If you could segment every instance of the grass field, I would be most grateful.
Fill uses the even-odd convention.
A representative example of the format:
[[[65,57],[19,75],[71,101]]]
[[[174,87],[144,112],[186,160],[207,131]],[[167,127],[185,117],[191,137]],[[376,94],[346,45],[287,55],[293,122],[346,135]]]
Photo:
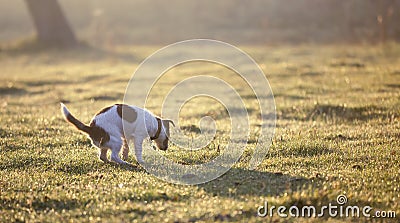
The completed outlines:
[[[313,205],[319,207],[335,202],[338,195],[345,194],[348,199],[347,205],[372,206],[371,216],[378,210],[397,212],[397,219],[371,219],[398,222],[400,212],[400,45],[392,44],[387,46],[349,46],[243,47],[259,64],[269,79],[275,98],[277,113],[277,126],[272,146],[261,165],[254,170],[246,170],[246,162],[256,142],[258,109],[255,98],[247,88],[227,70],[211,64],[187,64],[169,71],[162,79],[148,106],[154,113],[159,114],[159,102],[170,87],[185,77],[200,74],[214,75],[230,81],[245,101],[251,120],[251,133],[249,143],[240,162],[220,178],[205,184],[193,186],[176,185],[162,181],[149,174],[136,163],[132,151],[128,160],[134,165],[130,167],[102,163],[97,157],[97,150],[91,146],[88,139],[62,119],[59,109],[59,102],[64,101],[75,116],[88,123],[93,114],[105,106],[122,101],[128,80],[141,61],[159,47],[119,47],[108,51],[89,48],[63,51],[2,50],[0,56],[0,222],[63,222],[67,221],[100,222],[196,222],[231,221],[235,222],[332,221],[346,221],[365,222],[365,218],[293,218],[279,218],[275,212],[273,217],[257,218],[257,208],[266,201],[271,205],[298,206]],[[219,127],[216,139],[202,151],[188,152],[172,146],[164,155],[182,164],[201,163],[214,158],[229,139],[229,118],[222,106],[208,99],[197,98],[194,102],[186,103],[180,115],[180,122],[185,133],[194,137],[198,133],[197,122],[201,116],[206,114],[216,118]]]

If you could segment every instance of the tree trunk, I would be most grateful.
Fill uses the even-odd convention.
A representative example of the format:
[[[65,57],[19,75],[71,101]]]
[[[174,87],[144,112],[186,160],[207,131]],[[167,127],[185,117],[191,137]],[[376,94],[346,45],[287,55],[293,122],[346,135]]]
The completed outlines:
[[[379,32],[380,40],[381,43],[385,43],[388,38],[388,31],[391,25],[390,23],[391,21],[391,17],[393,13],[395,2],[394,0],[379,0],[381,1],[377,1],[377,20],[379,28]]]
[[[25,0],[26,3],[34,24],[37,34],[38,41],[44,44],[52,46],[58,46],[65,47],[77,45],[77,41],[74,34],[67,21],[57,0]]]

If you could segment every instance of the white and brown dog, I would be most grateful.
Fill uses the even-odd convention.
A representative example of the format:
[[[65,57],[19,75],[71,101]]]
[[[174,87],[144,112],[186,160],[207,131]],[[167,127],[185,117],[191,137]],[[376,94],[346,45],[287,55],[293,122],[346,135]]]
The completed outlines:
[[[120,164],[129,164],[122,160],[119,155],[121,148],[123,148],[123,159],[127,160],[129,151],[128,142],[133,142],[134,145],[136,158],[139,163],[143,163],[142,154],[142,145],[144,140],[148,137],[152,140],[154,140],[158,148],[165,151],[168,147],[169,125],[171,123],[175,126],[172,120],[164,119],[155,116],[148,111],[137,107],[121,104],[116,104],[105,108],[98,112],[92,119],[88,126],[77,119],[70,113],[65,105],[61,102],[61,110],[66,120],[88,135],[91,140],[93,145],[99,148],[99,157],[103,162],[108,162],[107,155],[107,150],[111,149],[111,160]]]

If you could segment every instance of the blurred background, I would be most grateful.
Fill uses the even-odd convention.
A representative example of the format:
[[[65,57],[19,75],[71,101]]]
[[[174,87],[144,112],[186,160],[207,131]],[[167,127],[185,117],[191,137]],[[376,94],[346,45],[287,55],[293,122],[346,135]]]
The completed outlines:
[[[0,222],[48,222],[81,221],[115,222],[120,220],[151,222],[259,222],[266,219],[257,218],[256,208],[268,200],[274,205],[319,205],[333,202],[339,194],[345,194],[351,203],[380,210],[400,212],[399,181],[400,139],[400,0],[116,0],[0,0]],[[250,120],[250,131],[245,151],[237,164],[218,180],[193,187],[184,187],[160,181],[147,175],[139,166],[128,168],[104,164],[98,160],[89,140],[70,125],[61,117],[59,102],[64,102],[81,122],[88,123],[96,112],[109,105],[123,102],[128,81],[133,77],[137,86],[155,81],[149,93],[139,87],[128,93],[135,96],[148,95],[145,107],[157,115],[162,115],[163,103],[167,95],[180,82],[196,76],[209,76],[221,79],[233,87],[243,100]],[[165,45],[192,38],[211,38],[238,46],[252,57],[264,72],[272,89],[277,117],[275,135],[263,162],[254,171],[246,168],[263,132],[259,100],[250,85],[233,70],[219,64],[201,61],[180,64],[168,70],[156,81],[151,78],[154,73],[150,70],[148,76],[132,75],[144,59]],[[233,126],[225,106],[213,98],[200,96],[191,98],[180,106],[179,120],[174,120],[189,139],[202,138],[199,122],[206,115],[216,120],[216,138],[203,149],[193,151],[173,145],[163,154],[170,159],[184,165],[201,164],[211,160],[228,150]],[[212,87],[216,84],[199,81],[191,85],[197,87]],[[286,223],[286,219],[273,217],[269,221]],[[245,64],[247,76],[256,69]],[[358,218],[339,218],[340,221],[355,222]],[[136,165],[133,150],[128,161]],[[240,57],[232,57],[232,62],[243,63]],[[320,218],[327,221],[336,219]]]
[[[60,15],[64,15],[76,39],[86,42],[93,46],[101,46],[112,47],[117,44],[167,44],[182,40],[194,38],[208,38],[221,40],[234,44],[275,44],[288,43],[292,44],[303,43],[376,43],[390,41],[400,41],[400,0],[287,0],[283,1],[273,0],[256,0],[250,1],[232,0],[204,1],[171,0],[167,1],[159,0],[120,0],[116,1],[106,0],[58,0],[59,5],[62,10],[60,14],[48,2],[53,0],[0,0],[0,43],[4,44],[12,41],[34,36],[38,28],[34,22],[35,16],[39,23],[49,23],[45,27],[51,27],[50,23],[57,24],[58,29],[63,29],[56,17]],[[40,16],[46,14],[50,16],[40,20]],[[51,30],[51,33],[63,32]],[[29,2],[35,3],[29,7]]]

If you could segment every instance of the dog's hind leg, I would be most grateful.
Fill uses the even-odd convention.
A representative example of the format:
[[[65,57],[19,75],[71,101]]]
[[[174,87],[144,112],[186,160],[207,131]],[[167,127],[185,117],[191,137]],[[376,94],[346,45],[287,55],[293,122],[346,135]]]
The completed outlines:
[[[128,164],[128,163],[124,161],[119,157],[119,153],[121,149],[123,142],[122,144],[122,140],[114,140],[111,144],[110,146],[111,150],[111,160],[119,164]]]
[[[123,140],[123,144],[122,147],[123,151],[122,152],[123,160],[127,160],[128,158],[129,150],[129,146],[127,141],[126,138],[121,139]]]
[[[107,150],[109,149],[105,148],[100,148],[99,151],[99,159],[106,163],[110,161],[107,159]]]

